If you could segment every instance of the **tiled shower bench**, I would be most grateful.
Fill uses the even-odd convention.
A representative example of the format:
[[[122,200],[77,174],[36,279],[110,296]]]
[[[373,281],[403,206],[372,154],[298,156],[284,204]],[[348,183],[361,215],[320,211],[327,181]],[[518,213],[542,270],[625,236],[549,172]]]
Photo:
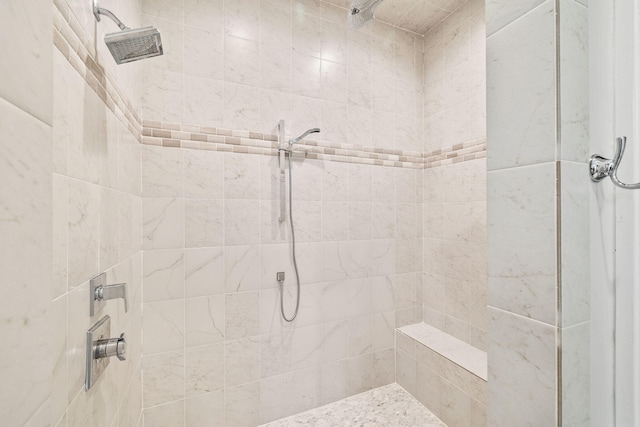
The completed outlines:
[[[408,391],[449,426],[472,426],[485,425],[487,377],[487,353],[425,323],[418,323],[396,329],[396,378],[398,383]]]

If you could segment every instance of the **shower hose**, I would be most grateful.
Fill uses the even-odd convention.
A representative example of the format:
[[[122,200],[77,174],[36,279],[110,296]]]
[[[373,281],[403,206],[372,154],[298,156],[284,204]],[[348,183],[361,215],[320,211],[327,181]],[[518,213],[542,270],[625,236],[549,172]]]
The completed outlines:
[[[291,230],[292,246],[292,257],[296,280],[297,295],[296,300],[295,310],[292,317],[288,318],[285,313],[284,308],[284,282],[281,282],[281,313],[284,320],[291,323],[297,316],[300,303],[300,281],[296,256],[296,250],[295,235],[292,208],[292,162],[292,151],[288,150],[288,157],[289,181],[289,217]]]

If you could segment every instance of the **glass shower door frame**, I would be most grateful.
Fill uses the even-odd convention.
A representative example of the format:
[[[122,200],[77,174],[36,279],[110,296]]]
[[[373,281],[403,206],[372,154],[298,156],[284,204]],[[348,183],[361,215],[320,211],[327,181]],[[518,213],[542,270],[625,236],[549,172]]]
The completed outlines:
[[[591,203],[591,305],[591,424],[595,426],[640,427],[640,278],[640,190],[626,190],[615,187],[607,180],[592,186]],[[591,136],[591,153],[613,156],[615,137],[627,136],[629,144],[619,169],[619,176],[623,182],[635,183],[640,181],[640,27],[640,0],[589,1]]]

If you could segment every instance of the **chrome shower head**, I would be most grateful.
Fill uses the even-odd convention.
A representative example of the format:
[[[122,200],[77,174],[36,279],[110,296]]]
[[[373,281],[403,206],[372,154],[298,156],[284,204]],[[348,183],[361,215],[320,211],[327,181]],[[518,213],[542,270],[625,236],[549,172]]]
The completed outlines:
[[[358,29],[371,20],[374,19],[374,14],[375,10],[383,0],[352,0],[351,6],[348,13],[348,19],[351,29]]]
[[[117,64],[121,64],[155,56],[163,55],[163,51],[161,37],[159,31],[152,27],[148,27],[137,29],[130,29],[117,18],[111,11],[98,7],[98,0],[92,0],[93,4],[93,13],[97,21],[101,21],[100,15],[105,15],[114,21],[122,31],[115,33],[106,34],[104,39],[107,46]]]
[[[305,132],[297,138],[293,139],[289,141],[289,144],[292,145],[298,142],[303,139],[307,136],[312,133],[319,133],[321,129],[317,128],[313,128],[311,129],[310,129]]]
[[[128,29],[115,33],[106,34],[104,40],[112,55],[117,64],[121,64],[156,56],[162,55],[163,51],[161,37],[159,32],[156,28],[150,27],[136,29]]]

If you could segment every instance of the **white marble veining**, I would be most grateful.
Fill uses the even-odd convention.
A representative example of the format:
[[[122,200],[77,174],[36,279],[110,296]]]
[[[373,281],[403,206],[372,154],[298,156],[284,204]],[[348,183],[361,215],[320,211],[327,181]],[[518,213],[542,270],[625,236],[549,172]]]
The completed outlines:
[[[185,358],[184,351],[176,351],[161,354],[146,356],[143,359],[144,378],[143,391],[143,400],[145,408],[185,398]]]
[[[185,345],[189,347],[223,341],[225,337],[225,321],[226,317],[225,308],[226,307],[224,295],[214,295],[214,296],[190,298],[186,299],[185,304]]]
[[[0,268],[3,273],[3,285],[0,294],[0,319],[2,339],[9,343],[0,363],[0,373],[12,387],[4,387],[0,392],[2,407],[12,409],[3,411],[7,423],[17,425],[33,423],[46,425],[49,421],[49,397],[52,387],[50,358],[42,364],[42,355],[37,355],[42,342],[51,343],[48,312],[51,308],[52,240],[51,159],[48,155],[51,138],[51,128],[2,99],[5,87],[13,81],[10,77],[0,89],[0,128],[5,132],[0,144],[3,154],[0,159],[0,234],[2,241],[0,248]],[[15,23],[11,5],[7,16],[0,19],[12,28]],[[27,6],[17,6],[15,12],[17,18]],[[34,82],[35,86],[27,91],[40,87]],[[15,88],[19,93],[25,88]],[[0,66],[3,72],[7,71],[4,66]],[[18,54],[10,51],[9,55]]]
[[[185,256],[183,250],[177,249],[173,250],[146,251],[143,255],[144,302],[149,302],[176,299],[184,297],[184,260]]]
[[[185,204],[183,199],[162,199],[144,198],[142,208],[142,233],[143,249],[160,249],[179,248],[184,247],[184,214],[185,216],[184,207]]]
[[[508,312],[489,307],[489,373],[488,390],[489,404],[487,408],[488,425],[510,425],[526,420],[523,424],[531,426],[554,425],[556,421],[557,378],[556,365],[556,331],[555,327]]]
[[[142,195],[146,197],[177,197],[183,195],[184,187],[182,168],[183,164],[183,154],[181,150],[146,145],[142,147]]]
[[[265,427],[286,427],[309,426],[320,427],[327,426],[398,426],[447,427],[439,419],[401,387],[394,383],[324,406],[286,418],[262,425]]]
[[[562,245],[561,249],[562,273],[562,327],[566,328],[589,320],[590,316],[591,297],[590,286],[590,260],[588,254],[588,250],[590,246],[589,223],[589,215],[583,215],[589,206],[589,195],[591,188],[590,182],[584,179],[584,163],[562,161],[561,166],[561,201],[562,205],[561,234]]]
[[[557,231],[555,205],[556,167],[555,163],[546,163],[537,165],[488,172],[488,199],[490,206],[488,219],[490,264],[489,269],[489,287],[488,300],[491,305],[508,311],[553,325],[556,319],[556,253]],[[532,234],[531,229],[535,228],[536,232]]]
[[[560,46],[560,95],[563,101],[560,106],[561,114],[561,124],[560,129],[561,135],[560,154],[562,159],[578,162],[583,162],[588,156],[590,134],[589,129],[589,74],[583,71],[589,67],[589,27],[588,8],[575,1],[563,0],[560,4],[560,36],[561,41]]]
[[[544,0],[529,0],[518,2],[513,2],[506,0],[488,0],[486,5],[487,15],[487,34],[490,35],[494,33],[509,24],[527,13],[544,2]]]
[[[562,425],[589,425],[591,421],[591,413],[589,409],[592,401],[590,381],[591,377],[590,373],[591,365],[590,342],[591,326],[588,321],[571,327],[562,329],[562,380],[563,384],[562,397],[563,401],[562,412]]]
[[[492,131],[492,140],[499,145],[500,150],[488,150],[488,168],[492,170],[554,160],[556,152],[555,126],[556,114],[556,50],[554,37],[555,19],[554,1],[547,1],[515,22],[487,39],[487,125]],[[499,2],[504,5],[511,2]]]
[[[222,294],[225,290],[224,252],[221,247],[215,247],[213,248],[200,248],[186,249],[184,259],[184,289],[185,296],[190,297]]]
[[[0,73],[3,77],[0,87],[0,97],[32,115],[47,124],[51,125],[52,113],[51,107],[53,95],[51,66],[53,53],[51,24],[52,20],[51,8],[45,8],[37,4],[14,4],[5,3],[0,10],[0,23],[5,32],[4,38],[12,34],[20,34],[24,36],[13,38],[11,43],[6,42],[3,46],[5,58],[0,65]],[[16,68],[16,64],[22,65]]]

